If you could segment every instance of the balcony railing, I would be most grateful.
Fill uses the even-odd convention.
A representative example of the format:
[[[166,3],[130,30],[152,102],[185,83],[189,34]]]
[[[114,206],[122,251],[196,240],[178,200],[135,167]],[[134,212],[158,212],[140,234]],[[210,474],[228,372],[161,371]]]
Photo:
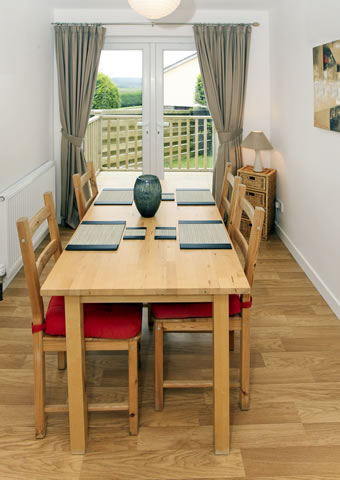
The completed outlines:
[[[99,113],[90,118],[85,138],[85,152],[87,160],[93,162],[97,171],[106,170],[112,171],[116,170],[142,171],[142,115],[134,114],[129,115],[115,114],[105,114]],[[165,122],[164,131],[164,171],[211,171],[213,167],[215,130],[210,116],[201,116],[167,115],[163,117]]]

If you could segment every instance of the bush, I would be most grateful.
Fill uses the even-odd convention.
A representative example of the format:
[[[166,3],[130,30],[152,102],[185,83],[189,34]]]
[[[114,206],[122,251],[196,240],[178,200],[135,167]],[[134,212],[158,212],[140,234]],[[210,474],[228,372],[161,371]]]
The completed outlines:
[[[203,105],[207,105],[207,103],[204,88],[202,79],[201,74],[198,74],[196,83],[195,88],[195,94],[194,99],[197,104]]]
[[[120,108],[121,104],[120,96],[118,87],[115,85],[109,77],[102,73],[98,73],[95,92],[93,102],[92,109],[105,109]]]
[[[140,89],[124,89],[122,88],[118,91],[120,92],[121,106],[121,107],[140,106],[142,105],[142,90]]]

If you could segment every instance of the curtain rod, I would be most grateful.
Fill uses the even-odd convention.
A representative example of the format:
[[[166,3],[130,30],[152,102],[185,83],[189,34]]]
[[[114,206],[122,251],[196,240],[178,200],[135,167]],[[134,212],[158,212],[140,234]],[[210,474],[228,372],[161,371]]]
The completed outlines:
[[[261,24],[257,22],[249,23],[201,23],[194,22],[196,23],[185,22],[181,23],[171,22],[150,22],[138,22],[133,23],[129,22],[104,23],[78,23],[56,22],[51,24],[54,25],[87,25],[110,26],[130,26],[128,25],[135,26],[157,26],[161,25],[176,26],[183,26],[190,25],[188,26],[201,25],[209,25],[213,26],[226,25],[236,26],[238,25],[258,27]]]

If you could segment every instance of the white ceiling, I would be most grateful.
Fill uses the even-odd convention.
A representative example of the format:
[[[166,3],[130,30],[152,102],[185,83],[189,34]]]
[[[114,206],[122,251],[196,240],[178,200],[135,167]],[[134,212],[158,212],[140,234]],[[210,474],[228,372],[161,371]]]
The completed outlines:
[[[192,10],[241,10],[245,9],[250,10],[266,10],[271,8],[274,4],[279,2],[281,0],[182,0],[181,4],[177,9],[185,8],[189,8]],[[104,9],[120,9],[129,8],[128,0],[49,0],[50,5],[56,8],[65,8]]]

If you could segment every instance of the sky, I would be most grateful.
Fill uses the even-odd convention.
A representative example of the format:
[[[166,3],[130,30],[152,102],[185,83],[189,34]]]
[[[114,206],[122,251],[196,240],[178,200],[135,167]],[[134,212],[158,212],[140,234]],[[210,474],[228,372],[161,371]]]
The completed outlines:
[[[99,68],[99,72],[103,73],[111,78],[124,77],[142,77],[142,50],[102,50]],[[194,51],[164,51],[164,68],[194,53]]]

